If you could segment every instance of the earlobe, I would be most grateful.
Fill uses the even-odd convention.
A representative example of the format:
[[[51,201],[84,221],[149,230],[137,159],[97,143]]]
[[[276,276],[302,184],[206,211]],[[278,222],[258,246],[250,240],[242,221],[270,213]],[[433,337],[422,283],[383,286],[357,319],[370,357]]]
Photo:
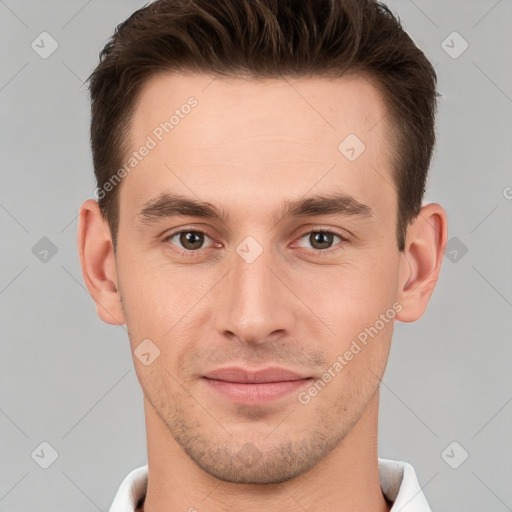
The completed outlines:
[[[398,300],[402,305],[402,310],[396,315],[396,319],[403,322],[412,322],[421,318],[425,311],[438,279],[442,264],[447,237],[447,218],[445,210],[438,204],[432,203],[422,207],[421,211],[408,230],[405,249],[401,257]]]
[[[83,203],[80,209],[78,225],[78,247],[83,278],[90,293],[96,304],[97,314],[104,322],[114,325],[120,325],[125,323],[119,295],[115,259],[110,231],[106,222],[100,211],[98,204],[95,200],[89,199]]]

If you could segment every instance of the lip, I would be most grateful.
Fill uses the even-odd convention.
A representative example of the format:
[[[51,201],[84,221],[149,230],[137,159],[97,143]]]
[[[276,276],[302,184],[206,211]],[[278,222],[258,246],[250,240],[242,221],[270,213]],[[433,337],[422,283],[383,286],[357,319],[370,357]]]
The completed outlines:
[[[269,402],[285,396],[310,382],[311,377],[305,377],[299,374],[283,368],[274,367],[257,370],[246,369],[239,367],[231,367],[214,370],[203,376],[203,379],[209,388],[236,403],[257,405]]]
[[[262,383],[266,383],[301,380],[307,377],[301,375],[286,369],[278,367],[270,367],[263,369],[255,370],[245,369],[241,367],[228,367],[215,370],[206,374],[204,377],[211,379],[220,380],[229,382],[249,384]]]

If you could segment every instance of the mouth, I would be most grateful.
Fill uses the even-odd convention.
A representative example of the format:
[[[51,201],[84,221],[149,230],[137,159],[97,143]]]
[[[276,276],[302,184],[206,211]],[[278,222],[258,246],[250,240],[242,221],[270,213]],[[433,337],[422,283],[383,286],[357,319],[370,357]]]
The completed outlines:
[[[235,403],[256,405],[266,403],[283,397],[310,383],[312,377],[304,376],[286,369],[274,367],[260,370],[251,370],[238,367],[231,367],[212,371],[203,377],[204,381],[211,390]]]

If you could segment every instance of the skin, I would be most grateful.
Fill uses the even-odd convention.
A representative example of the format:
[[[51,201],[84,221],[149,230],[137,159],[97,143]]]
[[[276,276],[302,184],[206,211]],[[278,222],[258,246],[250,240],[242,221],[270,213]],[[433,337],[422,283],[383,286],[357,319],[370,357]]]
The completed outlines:
[[[397,197],[392,178],[390,133],[385,104],[377,88],[361,76],[263,80],[221,79],[199,74],[161,73],[147,81],[136,108],[129,142],[132,149],[140,147],[155,128],[193,95],[199,103],[123,180],[120,186],[120,218],[117,251],[113,251],[110,231],[94,200],[86,200],[80,210],[78,241],[84,280],[96,304],[99,317],[109,324],[127,324],[132,353],[148,337],[161,353],[148,367],[133,355],[135,370],[143,391],[150,476],[144,510],[253,511],[309,510],[314,511],[390,510],[380,488],[377,460],[379,386],[387,361],[395,320],[412,323],[423,315],[439,275],[447,233],[446,213],[439,204],[427,204],[408,229],[405,252],[399,253],[396,240]],[[254,369],[277,365],[318,380],[359,335],[395,304],[401,309],[308,404],[299,403],[297,391],[263,405],[238,405],[209,388],[202,377],[206,372],[229,365]],[[282,218],[283,202],[341,191],[373,209],[372,217],[332,214]],[[143,222],[137,212],[164,191],[211,203],[230,217],[224,220],[176,215]],[[352,163],[337,148],[348,134],[356,134],[365,144],[366,150]],[[235,250],[250,235],[263,250],[257,259],[249,264]],[[180,236],[169,237],[181,229],[208,232],[192,249]],[[332,231],[336,235],[323,246],[314,239],[318,231]],[[249,449],[255,455],[252,461],[243,458]],[[326,244],[333,252],[324,254]]]

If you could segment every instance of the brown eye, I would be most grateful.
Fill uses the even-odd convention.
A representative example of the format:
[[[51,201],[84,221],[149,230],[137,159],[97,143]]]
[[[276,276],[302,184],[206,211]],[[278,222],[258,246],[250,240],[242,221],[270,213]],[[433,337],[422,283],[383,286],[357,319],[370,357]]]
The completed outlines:
[[[167,239],[169,242],[181,249],[185,249],[187,251],[193,251],[201,249],[204,243],[206,238],[210,239],[206,234],[201,231],[189,230],[185,230],[183,231],[177,232],[169,236]]]
[[[333,241],[333,234],[329,233],[321,232],[311,233],[309,236],[309,240],[314,249],[325,249],[330,248]]]
[[[338,245],[342,241],[346,241],[345,238],[335,233],[328,231],[314,231],[307,233],[300,238],[301,241],[305,240],[306,244],[304,246],[304,242],[298,244],[302,247],[315,250],[319,252],[327,252],[331,250],[335,250],[336,245]],[[336,243],[336,239],[338,239],[338,243]]]

